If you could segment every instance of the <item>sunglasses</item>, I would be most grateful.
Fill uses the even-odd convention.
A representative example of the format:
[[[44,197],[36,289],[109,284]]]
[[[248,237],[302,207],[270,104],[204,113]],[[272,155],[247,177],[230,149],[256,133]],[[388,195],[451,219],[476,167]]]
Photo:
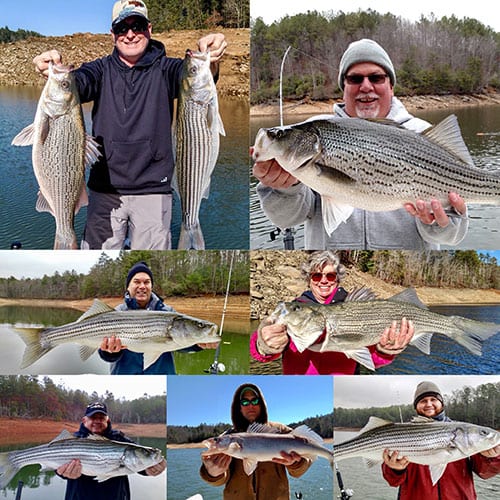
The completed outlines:
[[[148,22],[143,19],[136,19],[129,25],[125,20],[117,24],[116,26],[112,26],[112,32],[116,35],[123,35],[127,34],[130,29],[135,33],[141,33],[147,31],[148,27]]]
[[[348,84],[357,85],[361,84],[365,78],[368,78],[369,82],[373,84],[380,84],[384,83],[388,75],[386,74],[372,74],[368,75],[354,74],[345,75],[345,80]]]
[[[313,282],[320,282],[324,276],[326,277],[327,281],[332,282],[336,281],[337,277],[336,273],[332,272],[326,273],[316,272],[310,274],[310,277]]]
[[[241,399],[240,402],[241,406],[247,406],[251,404],[253,406],[255,406],[259,404],[260,402],[260,398],[257,397],[250,400],[246,399]]]

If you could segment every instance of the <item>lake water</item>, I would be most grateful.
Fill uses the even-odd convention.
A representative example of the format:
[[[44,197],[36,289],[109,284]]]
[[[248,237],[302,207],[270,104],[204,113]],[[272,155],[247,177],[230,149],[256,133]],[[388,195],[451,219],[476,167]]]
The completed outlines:
[[[2,159],[0,170],[2,181],[0,185],[0,249],[9,249],[13,241],[20,241],[24,249],[53,249],[55,225],[53,217],[47,213],[39,213],[35,209],[38,186],[33,172],[31,158],[31,147],[11,147],[11,140],[20,130],[33,121],[41,88],[14,88],[0,87],[0,152]],[[249,247],[249,210],[248,191],[249,187],[248,168],[249,106],[246,100],[220,100],[220,110],[227,136],[222,137],[218,162],[213,173],[209,198],[201,203],[200,219],[207,249],[242,249]],[[176,248],[180,227],[180,202],[175,195],[171,230],[174,248]],[[76,216],[75,227],[78,240],[82,237],[86,214],[85,208]],[[90,130],[90,105],[84,106],[88,132]]]
[[[425,111],[419,110],[415,115],[432,123],[437,123],[451,113],[457,115],[464,140],[468,147],[476,166],[491,170],[500,170],[500,110],[498,106],[460,108],[443,110]],[[495,250],[500,248],[500,213],[498,207],[483,205],[469,205],[469,230],[464,240],[454,248],[465,249],[486,249]],[[277,229],[267,218],[261,209],[256,190],[256,179],[252,177],[250,183],[250,219],[251,249],[284,249],[284,237],[282,233],[276,235]],[[250,121],[250,135],[252,143],[259,128],[279,125],[279,115],[275,117],[252,117]],[[304,247],[303,225],[293,228],[293,233],[296,249]],[[284,120],[285,124],[299,122],[309,116],[285,116]]]
[[[354,493],[353,500],[359,499],[380,500],[395,500],[397,497],[397,489],[388,485],[382,476],[380,466],[377,465],[371,468],[366,467],[362,458],[352,458],[340,461],[338,464],[345,488],[353,489]],[[487,480],[482,480],[478,476],[474,476],[474,482],[477,495],[479,500],[496,500],[500,492],[500,475]],[[356,435],[356,432],[339,431],[335,431],[335,442],[342,442]],[[334,493],[336,499],[340,492],[337,482],[335,483]]]
[[[66,487],[66,481],[58,476],[52,471],[45,471],[41,472],[39,464],[23,467],[16,475],[6,488],[1,493],[0,498],[10,500],[16,499],[16,491],[18,487],[18,481],[23,481],[22,493],[21,500],[51,500],[64,498],[64,494]],[[166,487],[166,475],[165,473],[155,477],[148,477],[137,474],[129,475],[129,479],[131,492],[131,497],[135,499],[142,498],[146,498],[149,500],[164,500]],[[164,450],[165,440],[152,438],[142,439],[132,437],[136,442],[145,446],[153,446]],[[22,449],[37,445],[32,443],[32,445],[3,447],[0,451],[6,451],[16,449]]]
[[[199,474],[201,463],[200,454],[206,448],[192,449],[169,449],[167,451],[168,473],[167,480],[168,484],[167,495],[167,500],[183,500],[195,494],[201,494],[204,500],[221,500],[224,486],[217,487],[210,485],[202,480]],[[301,498],[305,500],[333,500],[333,479],[332,470],[327,460],[319,457],[301,478],[293,478],[289,476],[291,499]]]
[[[79,356],[79,347],[75,344],[66,344],[58,346],[30,366],[22,370],[19,368],[25,348],[24,342],[15,331],[15,326],[22,327],[37,327],[57,326],[74,321],[80,317],[83,312],[71,309],[31,307],[27,306],[0,306],[0,374],[42,374],[46,375],[61,374],[109,374],[110,366],[107,362],[103,361],[96,352],[87,361],[82,361]],[[224,374],[237,374],[248,373],[249,356],[248,351],[248,335],[240,332],[248,332],[249,328],[240,321],[226,320],[222,338],[222,343],[219,351],[218,362],[223,364],[225,368]],[[206,374],[214,361],[215,350],[208,349],[203,351],[191,353],[174,353],[176,369],[178,374]],[[206,318],[218,323],[221,318]]]

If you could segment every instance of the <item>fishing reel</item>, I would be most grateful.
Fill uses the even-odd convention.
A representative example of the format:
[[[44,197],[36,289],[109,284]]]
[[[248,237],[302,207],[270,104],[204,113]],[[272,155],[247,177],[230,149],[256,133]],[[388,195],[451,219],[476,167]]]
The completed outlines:
[[[336,497],[342,500],[347,500],[353,496],[354,495],[354,491],[351,489],[346,489],[341,491],[340,495],[339,495]]]
[[[209,368],[204,370],[205,373],[214,374],[222,373],[225,372],[226,367],[225,366],[222,362],[215,362],[211,364]]]

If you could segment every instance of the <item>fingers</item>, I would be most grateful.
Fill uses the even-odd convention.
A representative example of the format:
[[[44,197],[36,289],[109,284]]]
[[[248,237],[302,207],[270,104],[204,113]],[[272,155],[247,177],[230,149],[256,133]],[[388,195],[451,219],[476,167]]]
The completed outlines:
[[[198,42],[198,47],[201,52],[205,52],[210,49],[210,58],[211,62],[215,62],[219,61],[225,52],[227,47],[227,43],[223,34],[219,33],[211,34],[202,37]]]
[[[489,458],[495,458],[499,456],[500,456],[500,445],[498,445],[493,448],[480,452],[481,454],[482,455]]]
[[[212,477],[216,477],[221,475],[228,469],[232,459],[229,455],[221,454],[214,454],[216,455],[204,456],[202,454],[202,461],[207,471]]]
[[[392,452],[386,449],[383,453],[383,459],[385,464],[391,468],[397,470],[404,470],[408,466],[409,462],[408,458],[404,457],[399,458],[399,451],[394,451]]]
[[[261,336],[263,341],[271,348],[277,350],[282,350],[285,348],[289,341],[285,325],[273,323],[269,325],[262,327],[261,332]]]
[[[166,461],[164,458],[161,462],[146,469],[145,471],[148,476],[156,476],[162,473],[166,468]]]
[[[457,212],[461,215],[465,214],[467,210],[466,204],[462,197],[460,197],[457,193],[453,192],[449,192],[449,200],[451,205],[455,210]]]
[[[393,321],[390,326],[384,330],[376,347],[380,352],[393,355],[398,354],[404,350],[414,335],[414,325],[412,321],[405,318],[402,318],[399,328],[397,322]]]
[[[128,347],[122,343],[120,338],[113,335],[109,338],[105,336],[100,345],[100,349],[107,352],[114,353],[119,352],[123,349],[125,349]]]
[[[82,474],[82,465],[79,459],[75,459],[61,466],[57,469],[57,473],[62,476],[69,479],[75,479],[79,478]]]
[[[201,343],[197,344],[200,348],[205,349],[215,349],[218,347],[219,343],[215,342],[213,343]]]
[[[48,77],[48,73],[49,63],[52,62],[55,64],[62,64],[62,59],[61,55],[57,50],[53,49],[38,55],[33,59],[33,63],[35,66],[36,71],[37,71],[45,77]]]
[[[434,199],[429,202],[425,202],[422,200],[418,200],[414,205],[410,203],[405,204],[404,206],[408,213],[420,219],[425,224],[432,224],[436,223],[441,227],[446,227],[449,225],[450,221],[449,217],[439,200]],[[458,214],[462,215],[466,213],[466,205],[464,200],[456,192],[450,192],[448,196],[450,204]]]
[[[293,464],[294,463],[298,462],[303,459],[302,458],[299,454],[293,451],[289,453],[285,452],[286,451],[281,451],[280,453],[281,457],[276,457],[272,458],[273,462],[281,464],[285,466],[289,466]]]
[[[275,159],[262,162],[256,162],[253,167],[253,175],[264,185],[277,189],[290,187],[298,182],[298,180],[279,165]]]

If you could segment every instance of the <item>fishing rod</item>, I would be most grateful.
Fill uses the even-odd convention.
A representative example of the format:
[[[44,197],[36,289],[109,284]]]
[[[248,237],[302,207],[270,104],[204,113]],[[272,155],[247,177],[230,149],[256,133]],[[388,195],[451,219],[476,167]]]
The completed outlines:
[[[335,463],[336,474],[337,480],[340,490],[340,496],[338,497],[342,500],[348,500],[352,497],[354,493],[352,489],[345,489],[344,486],[342,477],[339,469],[337,463]]]
[[[221,340],[222,336],[224,321],[227,308],[227,304],[230,287],[231,278],[234,258],[235,251],[233,250],[231,253],[231,257],[229,270],[225,297],[221,321],[220,330],[219,329]],[[220,345],[221,347],[222,339],[215,350],[214,360],[210,367],[203,371],[210,374],[217,374],[225,371],[225,366],[223,363],[219,363]]]

